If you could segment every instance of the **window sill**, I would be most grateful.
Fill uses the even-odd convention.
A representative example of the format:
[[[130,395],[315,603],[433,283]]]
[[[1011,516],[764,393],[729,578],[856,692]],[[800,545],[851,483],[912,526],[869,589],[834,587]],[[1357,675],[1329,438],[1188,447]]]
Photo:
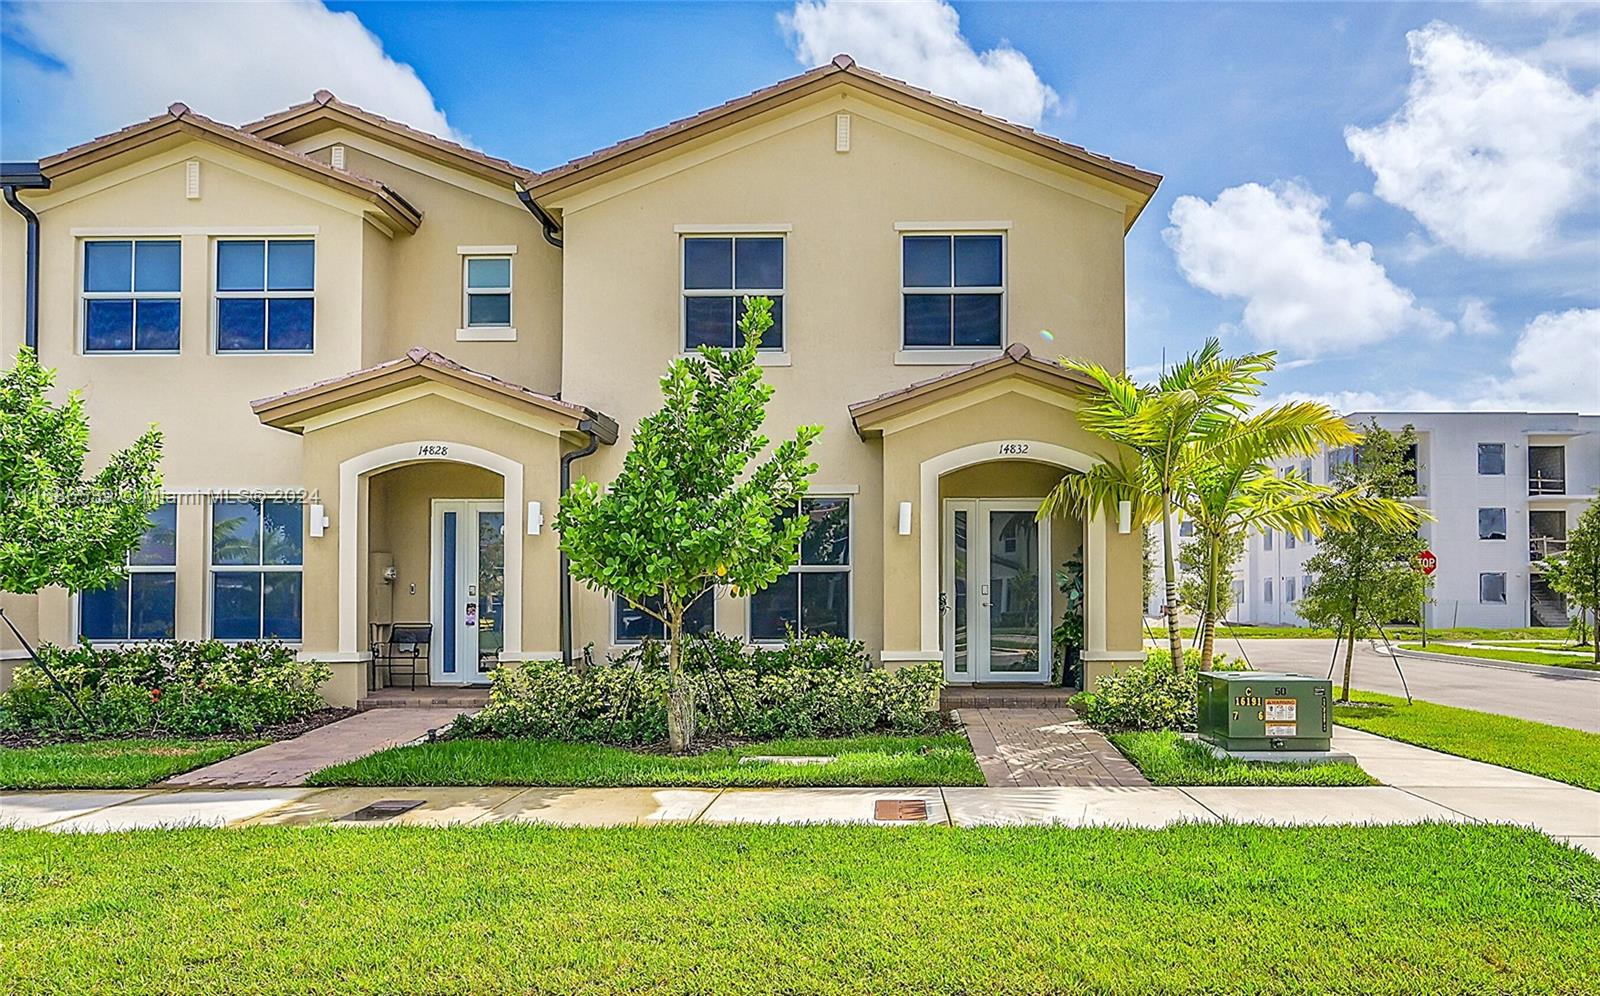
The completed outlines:
[[[762,351],[758,350],[756,356],[757,365],[763,367],[788,367],[792,365],[791,355],[785,351]],[[688,351],[679,353],[678,359],[694,357],[699,355],[697,351]]]
[[[517,329],[509,327],[475,327],[456,329],[456,341],[477,341],[490,342],[517,341]]]
[[[896,352],[894,361],[895,365],[921,365],[964,366],[1000,355],[1005,347],[983,347],[935,349],[901,349]]]

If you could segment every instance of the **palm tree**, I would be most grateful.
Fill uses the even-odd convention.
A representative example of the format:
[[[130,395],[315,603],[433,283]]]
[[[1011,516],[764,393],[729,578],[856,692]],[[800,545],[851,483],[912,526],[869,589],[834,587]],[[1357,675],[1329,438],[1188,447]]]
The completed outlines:
[[[1212,665],[1216,619],[1220,613],[1219,575],[1224,566],[1218,559],[1227,538],[1254,528],[1273,528],[1303,537],[1319,535],[1328,527],[1348,529],[1359,519],[1382,529],[1415,528],[1420,521],[1419,511],[1405,502],[1369,495],[1364,487],[1340,491],[1314,483],[1292,471],[1280,477],[1266,460],[1310,454],[1320,445],[1335,447],[1356,443],[1361,438],[1335,412],[1320,403],[1302,402],[1271,407],[1188,447],[1184,460],[1189,472],[1174,501],[1195,527],[1194,534],[1206,557],[1201,649],[1201,669]]]
[[[1114,373],[1095,363],[1063,358],[1062,365],[1093,380],[1096,388],[1076,415],[1081,425],[1091,433],[1128,449],[1138,460],[1122,459],[1066,476],[1040,506],[1041,518],[1058,510],[1082,517],[1116,515],[1120,502],[1130,502],[1134,527],[1141,529],[1160,519],[1166,583],[1164,594],[1172,665],[1181,674],[1183,667],[1183,646],[1177,618],[1176,543],[1172,526],[1173,500],[1187,473],[1192,443],[1217,437],[1247,413],[1262,384],[1261,375],[1274,368],[1273,352],[1223,357],[1220,342],[1213,338],[1195,353],[1163,373],[1155,385],[1141,385],[1123,373]]]

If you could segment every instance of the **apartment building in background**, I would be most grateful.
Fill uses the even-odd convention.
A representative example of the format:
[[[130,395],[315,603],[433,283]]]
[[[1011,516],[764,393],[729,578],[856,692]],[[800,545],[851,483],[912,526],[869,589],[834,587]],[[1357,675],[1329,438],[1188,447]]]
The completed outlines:
[[[282,640],[334,668],[326,698],[350,706],[383,678],[369,667],[372,646],[398,623],[432,627],[425,684],[480,684],[501,664],[615,652],[660,631],[650,615],[565,577],[552,522],[568,478],[614,478],[637,420],[660,404],[658,379],[671,361],[700,346],[734,346],[742,296],[772,297],[776,321],[759,354],[775,392],[766,429],[774,439],[822,423],[800,564],[768,590],[743,597],[721,589],[699,602],[700,625],[760,644],[797,632],[833,632],[863,641],[885,666],[942,659],[950,683],[1048,681],[1059,601],[1054,569],[1080,552],[1087,562],[1086,681],[1141,655],[1139,538],[1103,518],[1034,520],[1039,501],[1065,472],[1118,456],[1072,417],[1087,385],[1052,361],[1058,353],[1124,366],[1124,240],[1161,177],[962,106],[859,67],[844,55],[821,67],[541,173],[424,133],[319,92],[310,100],[243,126],[210,121],[184,105],[34,163],[7,163],[0,179],[0,352],[33,345],[63,390],[81,390],[92,425],[91,465],[155,422],[165,434],[165,503],[119,587],[5,600],[31,640],[117,644],[149,639]],[[21,649],[0,641],[0,687]]]

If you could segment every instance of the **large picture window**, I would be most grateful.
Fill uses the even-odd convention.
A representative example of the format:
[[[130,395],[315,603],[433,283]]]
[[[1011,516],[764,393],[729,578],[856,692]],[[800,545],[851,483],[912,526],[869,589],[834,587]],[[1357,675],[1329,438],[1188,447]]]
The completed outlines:
[[[81,593],[79,603],[79,634],[90,641],[133,641],[173,639],[175,630],[176,556],[176,504],[164,503],[148,515],[149,524],[137,548],[128,555],[127,576],[114,586]]]
[[[809,521],[801,546],[799,563],[772,585],[750,596],[750,638],[757,642],[782,642],[792,634],[801,635],[825,633],[847,638],[851,631],[851,500],[845,497],[808,497],[802,500],[799,513]]]
[[[216,244],[215,312],[216,348],[219,352],[308,352],[313,349],[314,331],[315,248],[312,239],[259,239],[255,240],[219,240]]]
[[[153,352],[177,352],[180,347],[181,244],[175,239],[141,239],[137,240],[94,240],[83,243],[83,348],[86,353]]]
[[[303,520],[301,506],[297,502],[222,500],[212,504],[211,574],[212,580],[212,636],[224,640],[275,639],[298,643],[302,634],[302,588]]]
[[[903,345],[906,349],[931,348],[999,348],[1004,340],[1004,240],[1000,234],[948,235],[919,234],[902,236]]]
[[[614,600],[615,630],[615,643],[619,645],[637,644],[646,639],[665,640],[666,636],[665,624],[654,614],[661,611],[659,598],[645,599],[646,611],[626,598],[618,596]],[[684,630],[687,635],[704,635],[715,631],[714,613],[715,597],[714,589],[708,589],[694,600],[685,613]]]
[[[720,348],[736,348],[745,344],[737,325],[744,312],[744,297],[771,298],[773,323],[762,339],[761,350],[782,351],[785,347],[784,322],[785,266],[785,238],[779,235],[744,235],[736,236],[687,236],[683,237],[682,296],[685,351],[704,345]]]

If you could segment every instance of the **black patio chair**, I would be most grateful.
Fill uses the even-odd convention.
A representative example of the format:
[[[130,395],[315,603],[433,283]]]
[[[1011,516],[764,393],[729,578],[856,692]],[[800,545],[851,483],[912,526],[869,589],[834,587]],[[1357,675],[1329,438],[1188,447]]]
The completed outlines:
[[[376,645],[373,658],[374,680],[378,669],[384,670],[385,685],[398,688],[397,679],[403,677],[407,679],[409,689],[415,690],[418,675],[425,672],[429,662],[432,627],[431,623],[395,623],[390,628],[387,640]]]

